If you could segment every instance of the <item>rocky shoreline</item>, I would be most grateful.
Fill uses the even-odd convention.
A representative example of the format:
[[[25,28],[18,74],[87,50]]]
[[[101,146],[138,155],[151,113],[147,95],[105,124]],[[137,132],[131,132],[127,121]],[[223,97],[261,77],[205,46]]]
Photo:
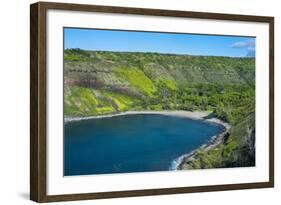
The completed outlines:
[[[174,163],[177,165],[174,165],[176,170],[181,170],[183,169],[183,165],[193,160],[198,150],[201,149],[204,151],[208,151],[213,149],[224,142],[226,137],[229,135],[231,127],[231,125],[219,119],[215,118],[210,118],[212,119],[206,119],[205,121],[222,125],[224,127],[224,131],[221,133],[217,135],[213,136],[209,142],[192,151],[187,154],[180,156]]]

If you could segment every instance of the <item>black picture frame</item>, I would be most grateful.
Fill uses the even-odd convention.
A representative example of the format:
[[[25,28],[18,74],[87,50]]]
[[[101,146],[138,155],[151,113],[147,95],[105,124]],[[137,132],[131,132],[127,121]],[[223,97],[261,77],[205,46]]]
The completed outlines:
[[[37,202],[49,202],[58,201],[77,200],[140,196],[200,192],[259,188],[274,187],[274,17],[225,14],[198,12],[179,11],[120,7],[74,4],[39,2],[30,6],[30,100],[30,192],[30,199]],[[46,42],[47,38],[46,27],[46,14],[49,9],[56,10],[94,12],[144,15],[164,17],[167,16],[172,17],[191,18],[254,22],[261,22],[269,24],[269,84],[269,136],[269,181],[265,182],[220,185],[170,188],[122,191],[95,193],[79,193],[64,195],[47,195],[47,160],[46,156],[47,150],[46,136],[47,130],[46,121],[47,111],[46,58]]]

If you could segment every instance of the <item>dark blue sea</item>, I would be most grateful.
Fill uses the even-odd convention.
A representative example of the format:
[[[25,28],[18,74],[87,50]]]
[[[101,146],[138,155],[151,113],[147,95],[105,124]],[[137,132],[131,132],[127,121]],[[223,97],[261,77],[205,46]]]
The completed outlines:
[[[222,132],[223,127],[215,124],[211,124],[203,121],[157,114],[138,114],[134,115],[128,115],[106,118],[76,121],[65,124],[64,137],[64,176],[77,175],[106,174],[117,173],[145,172],[160,171],[165,171],[173,169],[174,160],[183,155],[199,147],[210,140],[212,136]]]

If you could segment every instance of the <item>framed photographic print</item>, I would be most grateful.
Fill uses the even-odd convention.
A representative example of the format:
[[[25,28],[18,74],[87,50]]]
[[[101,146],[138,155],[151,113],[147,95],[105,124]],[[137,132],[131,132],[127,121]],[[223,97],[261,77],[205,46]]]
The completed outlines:
[[[184,193],[274,187],[274,18],[270,17],[133,8],[39,2],[31,5],[30,33],[31,91],[30,186],[30,200],[43,202]]]

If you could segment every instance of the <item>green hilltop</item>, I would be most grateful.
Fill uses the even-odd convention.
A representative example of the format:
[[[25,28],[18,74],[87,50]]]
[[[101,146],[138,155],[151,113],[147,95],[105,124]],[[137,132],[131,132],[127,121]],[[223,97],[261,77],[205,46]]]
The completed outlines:
[[[250,166],[254,164],[255,101],[255,58],[240,58],[205,56],[198,56],[167,54],[151,53],[88,51],[77,49],[65,49],[64,54],[64,116],[89,116],[107,114],[131,110],[186,110],[190,111],[201,110],[210,110],[213,115],[230,123],[232,127],[230,135],[223,144],[207,152],[199,150],[194,160],[182,167],[186,169],[195,168],[206,168],[230,166]]]

